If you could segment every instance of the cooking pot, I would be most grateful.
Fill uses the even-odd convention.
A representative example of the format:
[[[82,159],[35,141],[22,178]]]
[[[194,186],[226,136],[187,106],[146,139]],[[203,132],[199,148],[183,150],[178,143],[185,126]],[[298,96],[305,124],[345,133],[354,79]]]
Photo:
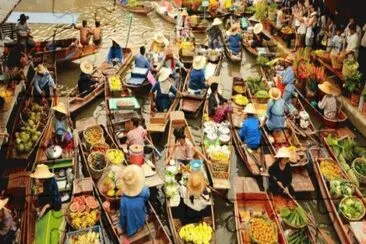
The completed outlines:
[[[54,145],[50,146],[46,151],[46,154],[48,159],[56,159],[61,157],[62,153],[62,148],[60,146],[56,145]]]

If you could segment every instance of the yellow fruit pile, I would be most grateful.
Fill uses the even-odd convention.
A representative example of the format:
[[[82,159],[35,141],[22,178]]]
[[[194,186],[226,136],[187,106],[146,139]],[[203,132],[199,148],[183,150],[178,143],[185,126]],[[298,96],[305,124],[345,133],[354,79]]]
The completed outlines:
[[[0,86],[0,97],[3,97],[5,101],[6,102],[10,102],[13,96],[13,92],[10,90],[9,90],[4,86]]]
[[[109,86],[111,91],[120,91],[122,88],[122,84],[120,79],[119,76],[112,76],[110,77],[109,78]]]
[[[333,161],[328,160],[324,160],[320,162],[320,169],[323,176],[328,180],[342,179],[342,173],[340,167]]]
[[[282,33],[285,34],[289,35],[290,34],[294,33],[294,29],[290,28],[292,27],[287,26],[285,28],[284,26],[281,30]]]
[[[245,86],[241,85],[234,85],[233,89],[236,93],[243,94],[246,90]]]
[[[77,229],[83,229],[87,227],[93,226],[97,223],[98,219],[98,210],[93,210],[89,212],[87,211],[81,212],[70,213],[70,216],[72,220],[72,226],[76,228]]]
[[[225,161],[229,160],[229,155],[221,151],[213,151],[215,152],[211,152],[210,155],[209,155],[212,161]]]
[[[116,165],[122,164],[125,158],[124,154],[121,150],[115,149],[109,149],[106,154],[107,159],[113,164],[118,164]]]
[[[275,224],[270,220],[262,217],[256,217],[250,220],[250,229],[251,237],[256,241],[254,242],[264,244],[271,243],[277,243],[277,232]]]
[[[213,233],[212,227],[211,227],[204,222],[197,225],[191,224],[186,225],[181,228],[179,232],[179,235],[182,240],[188,243],[199,244],[208,244],[210,241],[212,237],[212,231]]]
[[[233,96],[233,100],[235,104],[242,106],[244,106],[248,104],[249,102],[247,98],[247,97],[244,96],[240,94]]]
[[[93,232],[88,232],[88,233],[75,236],[69,238],[68,242],[71,244],[86,244],[84,243],[93,244],[99,244],[100,242],[100,236],[98,232],[91,231]]]

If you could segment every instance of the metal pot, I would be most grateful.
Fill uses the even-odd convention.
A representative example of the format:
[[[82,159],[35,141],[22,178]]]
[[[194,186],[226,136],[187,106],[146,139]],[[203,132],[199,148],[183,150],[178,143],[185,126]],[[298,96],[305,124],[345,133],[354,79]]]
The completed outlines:
[[[46,154],[48,159],[56,159],[61,157],[62,153],[62,148],[60,146],[56,145],[54,145],[50,146],[46,151]]]

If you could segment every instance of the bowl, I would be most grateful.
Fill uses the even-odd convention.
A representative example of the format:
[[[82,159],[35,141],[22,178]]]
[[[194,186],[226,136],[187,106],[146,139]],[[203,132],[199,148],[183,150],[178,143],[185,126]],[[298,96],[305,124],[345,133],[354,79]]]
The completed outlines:
[[[345,218],[350,221],[358,221],[362,219],[364,217],[365,213],[365,207],[361,199],[353,196],[347,196],[349,197],[344,197],[341,201],[339,205],[339,210],[344,218]],[[355,202],[358,202],[358,204],[361,208],[360,213],[358,216],[351,217],[353,216],[349,216],[344,212],[346,207],[344,206],[350,206],[354,205]],[[353,203],[349,201],[351,201],[352,199]]]

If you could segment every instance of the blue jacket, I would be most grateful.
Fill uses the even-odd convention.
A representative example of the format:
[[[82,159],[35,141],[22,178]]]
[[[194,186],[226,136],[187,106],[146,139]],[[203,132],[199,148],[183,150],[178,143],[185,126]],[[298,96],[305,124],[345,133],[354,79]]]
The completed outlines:
[[[122,63],[124,58],[122,48],[118,47],[116,47],[116,48],[112,46],[113,47],[110,47],[107,58],[107,62],[111,64],[113,59],[118,59],[120,64],[121,63]]]
[[[260,126],[260,122],[257,117],[253,116],[249,117],[243,121],[243,123],[239,133],[241,140],[247,144],[250,149],[256,149],[260,146],[262,133],[261,134]]]
[[[155,100],[156,104],[156,108],[158,111],[159,112],[165,112],[163,111],[169,109],[169,108],[171,104],[171,100],[169,94],[163,94],[160,88],[160,83],[158,82],[156,82],[152,88],[151,91],[153,94],[156,90],[156,96]],[[170,88],[169,92],[173,93],[175,96],[177,93],[177,89],[172,85]]]
[[[271,131],[275,129],[280,129],[284,128],[285,120],[285,113],[288,109],[287,105],[284,100],[281,98],[278,100],[270,100],[267,105],[267,110],[266,117],[267,115],[267,120],[266,124],[269,130]]]
[[[293,83],[293,82],[295,78],[295,74],[294,74],[292,66],[287,67],[283,72],[282,75],[282,79],[281,83],[284,85],[288,85],[287,84]]]
[[[137,232],[141,228],[145,225],[145,219],[147,212],[146,204],[150,196],[149,188],[145,186],[140,194],[134,197],[131,197],[124,195],[121,197],[120,206],[120,224],[122,229],[126,232],[128,236],[131,236]]]
[[[236,55],[240,52],[241,48],[241,36],[238,34],[234,35],[230,35],[228,39],[229,45],[230,50]]]
[[[50,204],[50,210],[54,210],[57,211],[61,209],[61,198],[58,187],[57,183],[54,177],[47,179],[43,182],[43,191],[38,197],[38,205],[42,207],[46,205],[46,204]]]
[[[205,73],[203,69],[198,70],[194,69],[193,68],[190,74],[190,77],[189,88],[193,90],[201,90],[207,88],[207,86],[205,82]]]
[[[143,68],[150,69],[150,64],[146,57],[140,54],[138,54],[137,56],[136,54],[135,61],[135,66],[139,68]]]

